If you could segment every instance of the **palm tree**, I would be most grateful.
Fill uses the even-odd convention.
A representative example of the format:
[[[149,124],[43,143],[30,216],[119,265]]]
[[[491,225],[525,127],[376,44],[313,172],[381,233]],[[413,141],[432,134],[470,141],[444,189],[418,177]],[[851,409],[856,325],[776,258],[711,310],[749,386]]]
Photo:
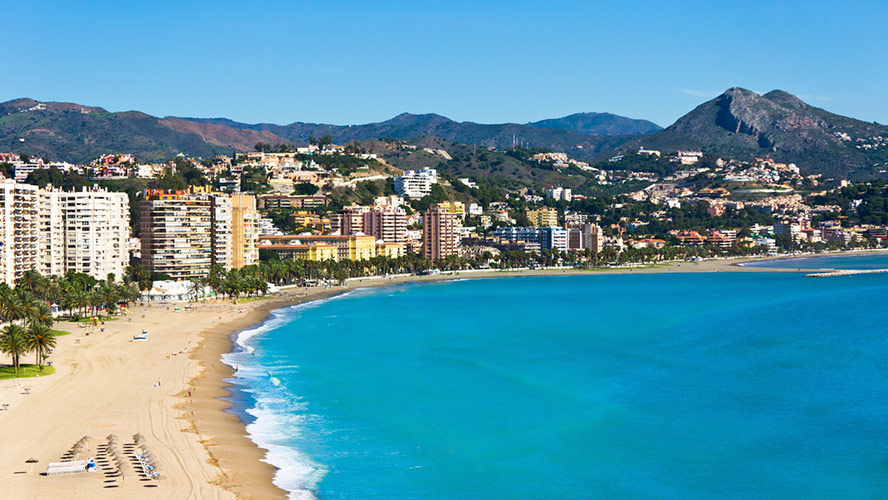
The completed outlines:
[[[29,349],[36,351],[36,363],[42,370],[42,363],[45,359],[49,350],[55,348],[57,341],[55,336],[47,326],[40,324],[32,324],[27,333],[27,345]]]
[[[46,279],[35,270],[31,269],[24,272],[21,278],[18,279],[16,284],[18,289],[21,289],[37,295],[42,295],[47,286]]]
[[[117,290],[113,283],[106,281],[95,291],[97,295],[100,303],[104,303],[107,309],[108,315],[113,315],[115,311],[115,306],[118,299],[118,295]]]
[[[15,324],[10,324],[5,327],[0,335],[0,351],[10,356],[13,362],[14,373],[17,375],[17,370],[19,366],[19,359],[22,354],[26,353],[30,350],[28,345],[27,332],[21,325]]]
[[[37,302],[34,312],[29,321],[30,325],[40,325],[48,328],[51,327],[54,321],[50,308],[43,302]]]
[[[18,310],[15,319],[19,319],[22,321],[22,325],[33,322],[38,313],[39,307],[42,302],[38,301],[32,293],[26,290],[15,289],[19,299]]]

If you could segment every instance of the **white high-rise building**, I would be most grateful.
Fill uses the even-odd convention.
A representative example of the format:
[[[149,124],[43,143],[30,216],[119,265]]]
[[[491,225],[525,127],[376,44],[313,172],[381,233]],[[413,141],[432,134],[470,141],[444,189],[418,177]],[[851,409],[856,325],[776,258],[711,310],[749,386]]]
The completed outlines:
[[[51,188],[38,191],[38,207],[40,234],[38,271],[45,275],[61,275],[70,271],[87,274],[97,279],[104,279],[112,272],[118,279],[122,277],[129,262],[127,246],[130,231],[129,200],[126,193],[112,192],[95,187],[88,189],[84,187],[81,191],[67,192]]]
[[[402,175],[394,177],[394,189],[398,195],[413,198],[421,198],[430,194],[432,185],[438,182],[436,169],[423,168],[422,170],[410,170],[404,171]]]
[[[14,286],[17,279],[21,277],[25,271],[35,269],[38,263],[39,243],[38,200],[38,186],[17,183],[9,178],[0,182],[0,275],[3,281],[10,286]]]
[[[105,279],[110,272],[118,278],[122,277],[129,262],[127,246],[130,231],[129,200],[125,193],[116,193],[96,188],[67,192],[52,188],[40,189],[36,186],[4,180],[0,184],[0,273],[4,282],[12,287],[25,271],[33,269],[46,276],[64,274],[70,271],[87,274],[97,279]]]

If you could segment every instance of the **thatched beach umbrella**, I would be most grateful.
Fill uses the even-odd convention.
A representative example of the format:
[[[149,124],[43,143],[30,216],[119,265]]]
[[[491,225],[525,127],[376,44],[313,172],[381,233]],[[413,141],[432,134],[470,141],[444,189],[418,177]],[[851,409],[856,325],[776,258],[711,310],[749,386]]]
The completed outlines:
[[[38,459],[32,457],[25,461],[26,464],[30,464],[30,472],[33,472],[33,464],[38,463]]]
[[[121,480],[122,485],[125,479],[125,476],[133,474],[133,470],[129,463],[122,461],[119,465],[118,463],[117,473]]]

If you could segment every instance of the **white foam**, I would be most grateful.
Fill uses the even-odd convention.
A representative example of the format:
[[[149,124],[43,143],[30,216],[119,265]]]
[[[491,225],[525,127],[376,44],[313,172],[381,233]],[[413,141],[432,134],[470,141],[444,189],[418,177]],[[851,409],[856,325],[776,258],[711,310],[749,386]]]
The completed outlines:
[[[289,394],[281,380],[272,375],[272,370],[278,372],[285,370],[299,369],[297,365],[265,366],[256,363],[255,349],[249,342],[258,335],[277,329],[297,319],[299,311],[315,307],[325,301],[353,294],[356,290],[332,297],[274,310],[266,321],[237,333],[234,343],[240,348],[222,356],[223,362],[238,369],[235,378],[241,390],[252,395],[256,403],[255,407],[244,410],[255,418],[246,428],[248,437],[260,447],[268,451],[263,461],[277,467],[273,483],[289,493],[289,498],[301,500],[317,500],[314,492],[318,483],[328,471],[325,467],[312,460],[310,456],[293,446],[293,442],[301,437],[307,417],[305,413],[307,406],[296,396]]]
[[[328,471],[324,466],[314,461],[307,455],[288,443],[300,437],[307,417],[303,414],[291,413],[298,408],[304,409],[304,405],[293,406],[282,404],[280,409],[265,408],[266,401],[257,402],[257,407],[246,411],[256,418],[247,428],[248,435],[256,444],[269,451],[263,460],[277,468],[273,483],[288,492],[291,499],[307,500],[316,498],[314,492],[318,484]]]

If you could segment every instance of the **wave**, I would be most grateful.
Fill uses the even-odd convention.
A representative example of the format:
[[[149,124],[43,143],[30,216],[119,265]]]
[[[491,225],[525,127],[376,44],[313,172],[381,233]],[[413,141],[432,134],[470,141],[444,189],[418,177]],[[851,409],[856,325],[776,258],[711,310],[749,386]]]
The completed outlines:
[[[289,498],[301,500],[316,500],[315,491],[319,482],[328,470],[292,443],[301,439],[306,420],[312,418],[304,413],[308,406],[296,396],[289,393],[285,385],[275,375],[284,371],[298,369],[298,365],[263,365],[252,344],[259,335],[278,329],[298,319],[300,311],[315,307],[326,301],[352,294],[358,289],[343,294],[273,310],[265,321],[235,333],[233,352],[222,355],[222,361],[237,369],[232,382],[243,392],[251,395],[252,404],[248,407],[235,407],[236,411],[243,412],[253,417],[253,421],[246,426],[247,436],[261,448],[268,450],[263,461],[277,468],[273,482],[278,487],[288,492]]]

